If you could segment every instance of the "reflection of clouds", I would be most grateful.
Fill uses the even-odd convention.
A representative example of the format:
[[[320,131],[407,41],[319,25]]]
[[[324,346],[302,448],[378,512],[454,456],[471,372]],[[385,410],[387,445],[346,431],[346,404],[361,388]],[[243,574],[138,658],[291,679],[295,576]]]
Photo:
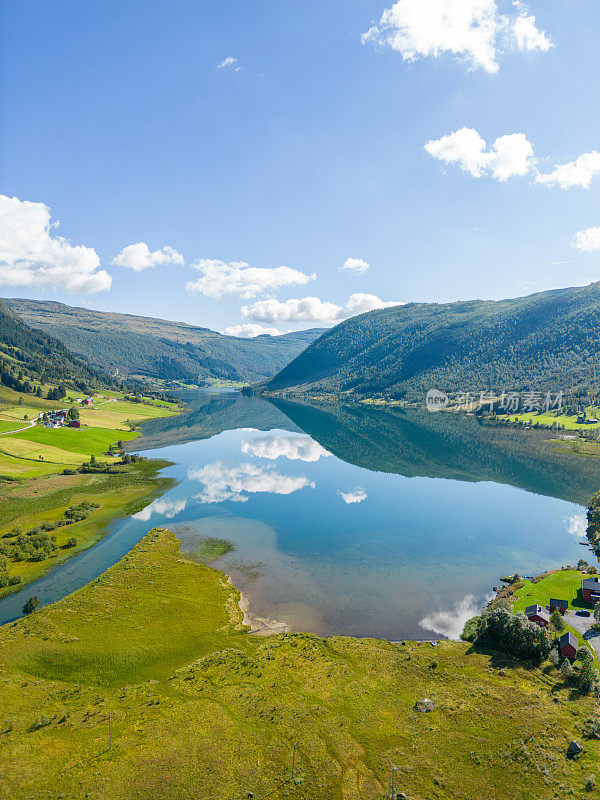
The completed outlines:
[[[587,523],[586,516],[582,514],[575,514],[564,520],[566,531],[571,535],[577,538],[585,538],[587,529]]]
[[[453,640],[458,640],[468,619],[479,614],[482,607],[475,603],[474,595],[468,594],[456,603],[453,610],[440,610],[420,620],[419,625],[423,628]]]
[[[281,456],[292,460],[300,460],[304,462],[316,462],[322,457],[327,457],[332,455],[307,435],[300,435],[288,437],[277,435],[270,435],[241,442],[241,449],[244,454],[271,460],[275,460]]]
[[[249,499],[247,494],[262,493],[267,493],[287,495],[306,487],[315,488],[315,483],[303,476],[289,476],[283,475],[271,468],[247,463],[243,463],[231,468],[227,467],[221,461],[201,467],[195,466],[188,468],[188,479],[196,480],[204,485],[204,490],[196,497],[203,503],[219,503],[228,500],[234,502],[245,502]]]
[[[151,503],[145,508],[132,516],[136,519],[143,521],[148,521],[153,514],[164,515],[167,519],[171,519],[185,509],[187,504],[187,499],[180,500],[156,500]]]
[[[349,492],[338,491],[338,495],[340,495],[346,504],[354,504],[363,502],[368,496],[366,491],[363,488],[359,487]]]

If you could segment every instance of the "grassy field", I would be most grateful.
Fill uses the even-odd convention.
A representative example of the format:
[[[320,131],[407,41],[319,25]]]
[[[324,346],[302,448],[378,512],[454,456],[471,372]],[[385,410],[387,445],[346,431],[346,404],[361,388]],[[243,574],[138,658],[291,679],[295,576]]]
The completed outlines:
[[[25,583],[31,582],[55,567],[60,562],[91,546],[102,537],[111,521],[136,513],[173,485],[170,479],[160,477],[156,474],[167,462],[142,461],[120,467],[117,474],[60,475],[44,476],[23,484],[11,485],[0,497],[0,537],[10,533],[16,525],[24,533],[46,522],[62,519],[67,508],[88,500],[100,504],[86,520],[58,528],[52,532],[57,538],[57,548],[46,560],[10,562],[9,575],[19,575]],[[66,542],[73,536],[77,538],[77,546],[65,549]],[[0,539],[1,544],[13,544],[14,537]],[[5,596],[12,588],[0,589],[0,597]],[[22,588],[16,585],[12,591]]]
[[[98,410],[86,413],[100,415],[105,427],[87,427],[83,419],[86,412],[80,405],[83,428],[47,428],[38,424],[18,431],[27,422],[8,421],[10,414],[26,414],[30,417],[54,408],[67,408],[67,401],[49,401],[22,395],[0,386],[0,403],[8,419],[0,422],[0,537],[10,533],[16,525],[23,535],[45,523],[51,525],[62,519],[67,508],[83,501],[99,502],[100,506],[85,520],[55,528],[51,533],[56,539],[56,547],[41,560],[36,560],[40,553],[31,551],[20,556],[13,549],[18,543],[18,536],[0,539],[0,544],[8,548],[8,577],[21,577],[23,582],[30,582],[51,569],[58,563],[93,545],[103,534],[112,520],[139,511],[170,486],[170,481],[157,477],[157,470],[166,464],[159,462],[142,462],[126,465],[118,463],[120,459],[105,455],[109,446],[134,439],[139,434],[129,429],[123,430],[124,416],[135,420],[136,425],[146,418],[169,415],[178,407],[174,404],[149,405],[124,401],[122,395],[117,402],[97,394]],[[75,470],[93,457],[114,466],[114,473],[63,475],[64,469]],[[20,587],[0,587],[0,597]],[[65,546],[73,536],[78,540],[76,546]],[[24,404],[17,405],[20,397]],[[30,401],[37,406],[25,405]]]
[[[95,406],[85,407],[78,404],[82,429],[52,428],[36,425],[21,429],[43,412],[71,407],[68,398],[61,401],[49,401],[17,393],[0,386],[0,479],[18,480],[34,478],[41,475],[61,472],[66,467],[76,467],[89,460],[92,455],[103,460],[109,460],[105,455],[109,445],[135,438],[137,434],[131,430],[147,419],[168,416],[179,408],[174,404],[161,401],[153,404],[126,402],[121,394],[118,400],[114,398],[115,392],[95,395]]]
[[[0,629],[0,705],[0,783],[8,800],[84,800],[150,800],[302,798],[306,800],[373,800],[386,797],[388,757],[398,766],[395,787],[415,800],[499,800],[589,797],[583,788],[588,775],[597,771],[599,742],[581,739],[582,722],[594,711],[591,699],[568,695],[550,664],[530,671],[492,655],[474,653],[457,643],[395,645],[379,640],[288,634],[259,638],[244,632],[237,593],[220,573],[184,557],[171,533],[154,530],[123,560],[97,580],[52,607]],[[577,762],[565,759],[565,750],[572,737],[584,742],[586,752]],[[437,707],[429,714],[417,713],[412,706],[424,696],[433,699]],[[295,780],[285,783],[290,777],[295,746]],[[531,731],[533,705],[535,736]]]
[[[524,611],[527,606],[536,603],[547,606],[551,598],[569,600],[569,609],[590,609],[591,605],[584,601],[581,592],[581,579],[589,577],[586,573],[575,570],[560,570],[549,574],[540,581],[535,583],[527,580],[522,580],[522,586],[515,591],[514,597],[518,597],[513,607],[515,611]]]
[[[597,428],[600,426],[600,422],[591,424],[585,423],[577,423],[578,415],[573,415],[559,414],[551,412],[542,414],[534,413],[524,413],[516,415],[509,415],[508,418],[514,422],[519,421],[528,422],[532,425],[536,423],[551,426],[556,423],[568,430],[578,431]],[[587,411],[589,418],[596,418],[599,413],[598,409],[590,407]]]

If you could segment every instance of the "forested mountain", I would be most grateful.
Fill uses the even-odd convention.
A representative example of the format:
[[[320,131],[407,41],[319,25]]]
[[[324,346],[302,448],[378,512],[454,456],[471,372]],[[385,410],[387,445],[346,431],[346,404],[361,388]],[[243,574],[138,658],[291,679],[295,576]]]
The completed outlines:
[[[350,319],[329,330],[264,386],[268,390],[350,391],[359,395],[381,395],[389,397],[422,399],[424,392],[433,387],[449,392],[463,391],[548,389],[570,391],[579,387],[598,386],[600,379],[600,282],[588,286],[547,291],[520,298],[497,301],[477,300],[444,304],[410,304],[369,312]]]
[[[11,299],[5,302],[30,325],[53,336],[93,367],[109,374],[118,372],[120,376],[138,375],[169,380],[184,380],[196,383],[200,380],[215,378],[237,381],[259,381],[274,375],[295,357],[323,331],[318,329],[303,331],[275,337],[267,336],[245,339],[224,335],[205,328],[153,318],[70,307],[57,302]]]
[[[0,298],[0,383],[13,389],[26,392],[33,391],[30,380],[59,384],[69,381],[81,387],[96,384],[99,379],[99,375],[73,356],[61,342],[45,333],[30,328]]]

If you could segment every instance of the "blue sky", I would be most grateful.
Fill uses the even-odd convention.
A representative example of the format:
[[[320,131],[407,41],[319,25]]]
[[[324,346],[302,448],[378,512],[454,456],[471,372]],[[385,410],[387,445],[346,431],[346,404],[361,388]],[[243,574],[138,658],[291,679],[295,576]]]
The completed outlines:
[[[532,0],[525,6],[499,0],[458,0],[498,14],[498,33],[491,38],[494,65],[483,64],[480,49],[448,51],[448,40],[460,48],[460,29],[438,42],[434,16],[441,9],[451,16],[457,0],[419,0],[427,19],[411,18],[411,0],[337,0],[188,2],[148,0],[2,0],[0,96],[0,194],[17,199],[0,219],[0,293],[5,296],[56,299],[69,304],[177,319],[221,330],[247,325],[286,330],[332,323],[377,301],[444,301],[473,298],[498,298],[597,280],[600,245],[600,169],[594,160],[600,147],[598,97],[600,5],[592,0]],[[155,259],[137,251],[139,269],[112,263],[124,247],[145,242]],[[540,39],[516,45],[514,21],[533,18]],[[477,131],[487,144],[479,152],[473,140],[442,139],[464,128]],[[348,258],[364,260],[363,275],[355,269],[338,270]],[[503,162],[492,143],[511,135]],[[385,27],[380,18],[391,7],[399,27]],[[94,251],[72,250],[57,235]],[[1,227],[12,226],[9,241],[2,241]],[[321,302],[285,303],[309,296]],[[378,29],[364,42],[360,37],[374,25]],[[289,271],[264,272],[285,265]]]

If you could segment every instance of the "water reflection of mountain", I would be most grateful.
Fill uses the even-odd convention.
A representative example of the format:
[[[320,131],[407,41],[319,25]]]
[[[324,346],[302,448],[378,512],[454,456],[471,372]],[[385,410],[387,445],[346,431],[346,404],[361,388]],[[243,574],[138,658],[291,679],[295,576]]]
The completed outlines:
[[[192,391],[178,394],[187,404],[186,412],[177,416],[152,420],[143,424],[143,436],[128,445],[130,450],[146,450],[181,444],[191,441],[208,438],[224,431],[247,427],[265,431],[277,428],[296,432],[300,430],[274,405],[257,397],[247,397],[238,392],[221,392]]]
[[[559,452],[549,432],[483,427],[471,416],[423,412],[350,405],[318,406],[283,400],[267,400],[234,392],[200,392],[181,395],[188,405],[184,414],[166,419],[157,419],[144,424],[142,437],[129,445],[131,449],[148,450],[208,438],[228,430],[251,428],[267,431],[273,429],[307,433],[323,447],[344,461],[371,470],[412,476],[505,483],[537,493],[585,505],[600,486],[600,459]]]
[[[316,406],[275,399],[274,404],[285,416],[337,457],[352,464],[372,470],[415,476],[455,479],[465,481],[489,481],[508,484],[533,492],[586,505],[594,491],[600,488],[600,460],[559,451],[549,432],[483,427],[472,416],[372,408],[361,406]]]

